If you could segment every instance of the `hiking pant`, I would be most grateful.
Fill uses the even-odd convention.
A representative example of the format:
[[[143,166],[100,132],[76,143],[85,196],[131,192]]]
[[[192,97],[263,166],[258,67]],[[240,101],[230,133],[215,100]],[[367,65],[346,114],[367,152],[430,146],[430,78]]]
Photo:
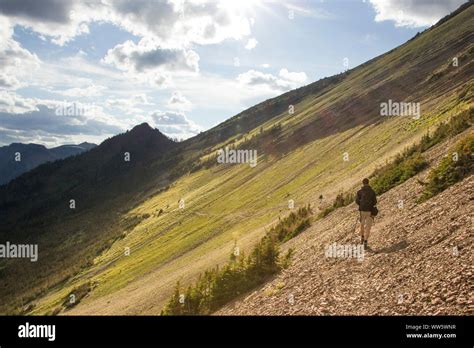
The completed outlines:
[[[362,236],[364,240],[368,240],[370,233],[371,228],[373,221],[373,217],[370,215],[373,214],[369,211],[360,211],[360,224],[361,222],[360,232],[361,238]]]

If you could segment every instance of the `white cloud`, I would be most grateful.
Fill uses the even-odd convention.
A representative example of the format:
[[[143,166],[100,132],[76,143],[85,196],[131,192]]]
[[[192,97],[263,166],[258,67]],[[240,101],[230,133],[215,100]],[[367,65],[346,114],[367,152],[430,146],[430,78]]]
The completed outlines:
[[[67,96],[74,97],[92,97],[101,96],[103,91],[107,89],[105,86],[102,86],[92,84],[88,86],[83,88],[79,87],[72,88],[64,90],[65,91],[56,91],[56,93]]]
[[[13,28],[10,22],[7,18],[0,16],[0,89],[16,89],[23,86],[26,86],[29,75],[39,67],[40,61],[36,54],[31,53],[12,38],[13,32]]]
[[[0,3],[0,10],[2,14],[12,19],[14,23],[31,29],[45,37],[50,38],[52,42],[58,45],[63,45],[78,35],[89,33],[89,29],[86,23],[91,15],[97,13],[95,10],[98,6],[100,2],[81,2],[76,0],[72,1],[50,0],[33,1],[29,0],[5,0]]]
[[[32,142],[55,145],[74,142],[75,140],[101,142],[105,137],[117,134],[124,130],[122,123],[115,118],[105,112],[101,106],[94,103],[85,103],[23,97],[12,91],[2,90],[0,94],[0,143],[23,142]]]
[[[282,79],[297,84],[295,85],[299,85],[303,83],[307,80],[307,76],[306,73],[302,72],[296,73],[298,72],[290,72],[286,69],[285,68],[280,70],[279,75]]]
[[[150,102],[147,95],[143,93],[139,94],[137,94],[133,95],[131,99],[137,104],[146,105],[155,105],[154,103]]]
[[[125,70],[132,70],[140,73],[163,67],[170,71],[198,71],[198,66],[199,56],[193,50],[177,49],[167,49],[156,46],[152,40],[143,39],[137,44],[130,40],[118,45],[113,48],[108,50],[107,54],[104,59],[104,62],[111,64],[120,69]]]
[[[285,5],[288,10],[293,12],[294,16],[299,16],[312,18],[317,19],[332,19],[334,16],[329,12],[321,8],[309,8],[295,4],[296,3],[286,3]]]
[[[263,73],[252,69],[244,73],[238,75],[237,80],[240,84],[250,86],[248,87],[262,86],[266,86],[270,89],[279,89],[277,79],[274,75],[270,74]]]
[[[151,106],[155,103],[150,102],[146,94],[136,94],[129,98],[110,98],[106,100],[106,105],[110,108],[114,108],[122,111],[127,114],[133,115],[138,114],[144,114],[143,106]]]
[[[39,103],[36,105],[36,109],[23,112],[9,113],[0,110],[0,143],[23,142],[28,142],[45,143],[51,145],[57,145],[61,143],[66,143],[88,141],[99,142],[108,136],[114,135],[123,131],[122,127],[118,126],[109,120],[102,117],[90,117],[86,115],[79,115],[57,116],[54,105],[44,105],[51,103],[47,102],[45,104]]]
[[[270,67],[270,64],[266,63],[265,63],[261,65],[261,67],[266,69]]]
[[[379,22],[389,20],[394,21],[396,26],[417,27],[431,26],[443,17],[456,9],[467,0],[369,0],[376,12],[375,21]]]
[[[255,89],[261,89],[276,92],[282,92],[290,90],[300,86],[307,80],[307,75],[303,72],[290,72],[286,69],[281,69],[278,76],[269,73],[265,73],[254,70],[250,70],[237,76],[237,80],[240,84]]]
[[[115,126],[119,126],[121,124],[115,118],[105,112],[102,106],[96,103],[83,103],[75,101],[71,101],[50,99],[30,98],[24,97],[12,91],[0,91],[0,112],[6,114],[11,114],[12,118],[16,114],[23,114],[40,111],[42,107],[52,110],[59,117],[67,117],[71,116],[78,117],[83,117],[84,119],[91,119]],[[60,112],[66,110],[68,112]]]
[[[16,89],[20,87],[21,85],[20,81],[14,76],[12,75],[7,74],[4,72],[0,72],[0,89]]]
[[[162,132],[167,135],[173,138],[185,139],[195,135],[202,131],[202,128],[187,118],[185,114],[181,112],[167,111],[164,112],[160,111],[156,111],[150,115],[151,119],[151,123]]]
[[[62,94],[63,91],[71,89],[85,89],[92,94],[96,88],[97,93],[111,97],[110,92],[114,95],[118,95],[122,94],[128,98],[130,96],[131,82],[123,73],[108,65],[100,64],[90,61],[79,55],[69,57],[65,57],[52,61],[46,61],[41,63],[41,68],[36,70],[32,75],[30,85],[50,93]],[[133,86],[135,92],[140,94],[143,90],[137,86]],[[92,88],[89,86],[98,86]]]
[[[89,23],[95,21],[109,22],[115,24],[137,36],[153,38],[161,47],[170,48],[182,48],[194,43],[201,44],[219,43],[228,38],[239,40],[250,34],[251,20],[227,6],[228,0],[198,0],[182,1],[114,0],[92,1],[68,0],[44,0],[40,1],[22,0],[3,0],[0,4],[0,10],[2,14],[11,18],[18,24],[27,27],[40,34],[51,39],[54,44],[63,45],[78,35],[89,33]]]
[[[137,44],[129,40],[108,50],[103,62],[111,65],[125,72],[130,76],[142,81],[147,81],[153,85],[160,86],[164,86],[168,84],[171,74],[184,73],[197,73],[199,70],[199,55],[192,50],[182,49],[177,48],[169,49],[158,47],[153,40],[143,39]]]
[[[192,43],[203,44],[217,43],[229,38],[238,40],[250,34],[250,20],[230,9],[226,4],[229,0],[213,0],[207,1],[203,0],[183,1],[152,1],[140,0],[131,2],[126,0],[110,1],[112,9],[111,20],[137,36],[146,37],[153,37],[162,47],[185,47]]]
[[[63,45],[73,40],[76,36],[89,33],[89,24],[93,22],[106,22],[111,23],[141,38],[138,43],[127,41],[109,50],[103,61],[123,71],[127,78],[139,83],[147,83],[153,86],[165,87],[171,84],[174,75],[184,72],[198,73],[199,69],[199,55],[190,48],[193,44],[204,45],[218,43],[228,39],[241,40],[251,34],[251,19],[241,11],[235,11],[235,6],[229,6],[228,0],[161,0],[157,1],[139,0],[131,1],[121,0],[82,1],[44,0],[40,1],[24,0],[1,0],[0,5],[0,37],[7,33],[10,38],[11,25],[3,25],[10,22],[28,28],[37,33],[40,38],[47,39],[56,44]],[[7,74],[1,70],[0,83],[4,88],[18,88],[21,80],[14,74]]]
[[[265,98],[272,97],[275,93],[272,91],[261,91],[249,88],[245,85],[240,84],[235,79],[231,79],[215,74],[204,72],[198,76],[184,77],[185,76],[176,77],[174,83],[179,91],[189,99],[192,100],[193,108],[199,112],[207,112],[216,113],[224,116],[229,117]],[[203,94],[202,86],[207,86]]]
[[[183,111],[188,111],[191,109],[192,105],[190,101],[178,91],[174,91],[172,95],[168,102],[168,106],[169,108],[178,110]]]
[[[36,104],[36,100],[31,98],[25,98],[21,96],[14,92],[0,90],[0,112],[13,113],[22,113],[34,111],[38,110]]]
[[[250,50],[254,49],[257,46],[258,42],[255,38],[250,38],[245,46],[245,49]]]

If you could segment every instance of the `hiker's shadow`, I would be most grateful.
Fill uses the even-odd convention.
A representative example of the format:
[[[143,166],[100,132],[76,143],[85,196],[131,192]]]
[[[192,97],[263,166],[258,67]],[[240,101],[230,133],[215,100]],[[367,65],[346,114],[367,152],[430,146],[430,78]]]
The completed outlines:
[[[390,253],[399,251],[405,248],[409,245],[406,240],[404,240],[390,246],[375,250],[373,250],[377,253]]]

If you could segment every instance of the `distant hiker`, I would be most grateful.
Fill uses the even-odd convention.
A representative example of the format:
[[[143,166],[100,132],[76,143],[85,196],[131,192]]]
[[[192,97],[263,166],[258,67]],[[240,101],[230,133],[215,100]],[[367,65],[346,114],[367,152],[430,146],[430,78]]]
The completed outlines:
[[[368,239],[370,234],[370,230],[373,222],[373,218],[378,212],[375,206],[377,203],[376,194],[373,189],[369,185],[369,180],[365,177],[362,182],[364,186],[356,193],[356,203],[359,207],[361,228],[360,226],[361,244],[362,242],[367,249],[368,245]]]

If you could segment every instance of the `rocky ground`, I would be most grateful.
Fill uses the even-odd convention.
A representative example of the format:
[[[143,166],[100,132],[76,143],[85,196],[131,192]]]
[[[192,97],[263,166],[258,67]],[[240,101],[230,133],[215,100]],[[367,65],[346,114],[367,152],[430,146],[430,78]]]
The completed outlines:
[[[336,210],[324,219],[314,222],[310,228],[286,244],[284,248],[294,247],[295,253],[291,266],[262,287],[221,309],[216,315],[443,315],[458,314],[465,315],[473,313],[472,280],[472,232],[474,228],[474,174],[422,204],[415,203],[423,188],[419,181],[426,179],[427,170],[379,197],[379,214],[376,218],[369,243],[372,251],[365,250],[362,262],[356,258],[326,257],[326,247],[334,243],[342,245],[357,245],[359,241],[356,223],[358,214],[354,204]],[[447,144],[441,144],[430,151],[426,157],[435,165],[445,154],[454,139]]]

